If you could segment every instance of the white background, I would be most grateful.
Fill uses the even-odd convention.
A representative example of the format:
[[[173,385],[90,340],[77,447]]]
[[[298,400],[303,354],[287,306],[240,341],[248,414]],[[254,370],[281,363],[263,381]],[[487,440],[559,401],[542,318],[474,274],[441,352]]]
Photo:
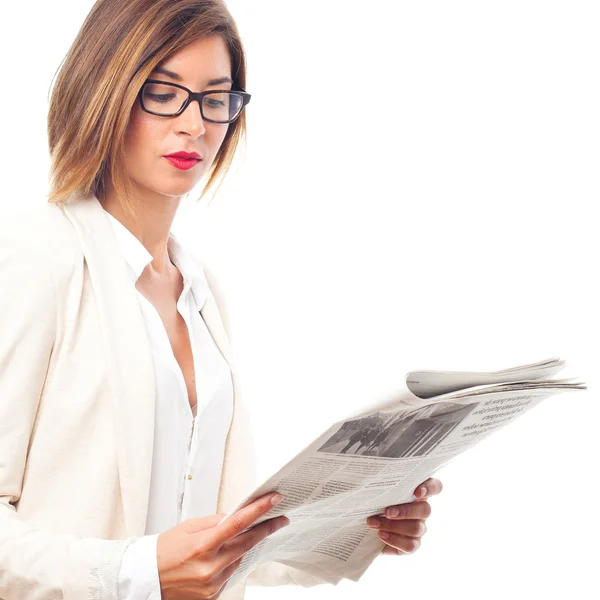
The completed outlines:
[[[558,355],[568,360],[573,373],[588,381],[589,392],[557,394],[437,473],[446,489],[431,501],[433,511],[421,549],[409,557],[380,556],[358,582],[344,581],[334,587],[248,589],[247,599],[435,598],[442,594],[469,599],[594,597],[599,587],[598,447],[599,271],[598,215],[600,142],[599,15],[597,2],[570,1],[441,2],[229,0],[248,54],[248,144],[218,196],[195,207],[191,200],[181,206],[173,229],[191,238],[218,276],[226,299],[236,361],[253,414],[261,480],[268,476],[324,429],[365,402],[395,391],[409,369],[495,370]],[[1,95],[3,214],[46,202],[48,160],[46,129],[49,89],[54,74],[93,3],[89,0],[3,4],[1,45],[4,69]],[[19,88],[29,89],[27,98],[15,98]]]

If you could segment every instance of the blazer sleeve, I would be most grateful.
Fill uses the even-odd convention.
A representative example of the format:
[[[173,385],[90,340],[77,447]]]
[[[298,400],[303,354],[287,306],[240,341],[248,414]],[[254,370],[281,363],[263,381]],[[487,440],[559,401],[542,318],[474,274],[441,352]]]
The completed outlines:
[[[14,505],[20,498],[30,439],[52,353],[56,330],[56,301],[54,277],[50,259],[51,249],[28,229],[28,222],[5,218],[0,228],[0,597],[4,600],[79,600],[87,598],[99,600],[116,600],[119,568],[123,554],[135,538],[124,540],[110,540],[77,537],[71,534],[59,534],[41,529],[19,516]]]

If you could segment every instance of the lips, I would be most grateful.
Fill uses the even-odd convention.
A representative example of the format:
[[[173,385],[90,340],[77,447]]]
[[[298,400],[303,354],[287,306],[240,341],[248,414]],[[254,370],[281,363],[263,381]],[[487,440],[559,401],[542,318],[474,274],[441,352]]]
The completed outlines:
[[[172,153],[168,155],[165,155],[165,158],[174,158],[189,159],[202,160],[202,156],[196,152],[192,152],[178,151],[179,152]]]
[[[194,158],[189,159],[171,155],[169,156],[165,156],[164,158],[175,167],[181,170],[187,170],[192,168],[199,164],[202,161]]]

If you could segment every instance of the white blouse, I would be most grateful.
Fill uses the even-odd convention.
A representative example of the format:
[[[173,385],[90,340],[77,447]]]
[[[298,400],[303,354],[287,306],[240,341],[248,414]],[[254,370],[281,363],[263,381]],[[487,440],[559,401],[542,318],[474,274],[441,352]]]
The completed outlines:
[[[233,414],[233,387],[230,369],[215,343],[200,313],[206,296],[198,298],[191,286],[193,280],[195,289],[206,289],[208,285],[201,268],[172,231],[168,240],[168,251],[172,262],[183,275],[184,286],[176,306],[188,328],[194,363],[198,405],[192,414],[185,381],[172,349],[166,330],[155,307],[135,286],[136,281],[153,258],[140,241],[117,219],[105,210],[122,250],[145,322],[154,360],[156,390],[154,446],[148,513],[145,534],[128,547],[124,555],[119,576],[119,600],[159,600],[161,596],[157,564],[157,539],[159,534],[189,518],[215,514],[226,438]]]

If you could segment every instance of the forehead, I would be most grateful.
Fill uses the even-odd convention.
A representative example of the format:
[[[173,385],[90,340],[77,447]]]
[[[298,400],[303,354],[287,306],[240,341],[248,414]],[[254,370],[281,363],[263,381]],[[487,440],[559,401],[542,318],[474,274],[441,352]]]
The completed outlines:
[[[166,76],[175,81],[183,84],[187,83],[195,85],[208,85],[209,80],[231,76],[231,66],[228,48],[224,40],[220,36],[216,35],[197,40],[168,57],[159,64],[153,73],[161,72],[161,76]]]

